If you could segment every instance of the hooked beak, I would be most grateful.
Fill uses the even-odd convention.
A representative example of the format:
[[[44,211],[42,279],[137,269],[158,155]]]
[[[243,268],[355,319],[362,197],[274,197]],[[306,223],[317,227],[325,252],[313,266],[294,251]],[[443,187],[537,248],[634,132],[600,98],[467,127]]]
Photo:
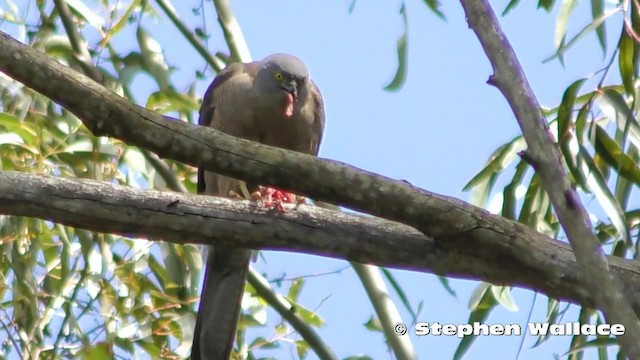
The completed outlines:
[[[288,83],[286,83],[282,84],[282,89],[292,95],[294,102],[297,98],[297,82],[294,80],[293,80]]]

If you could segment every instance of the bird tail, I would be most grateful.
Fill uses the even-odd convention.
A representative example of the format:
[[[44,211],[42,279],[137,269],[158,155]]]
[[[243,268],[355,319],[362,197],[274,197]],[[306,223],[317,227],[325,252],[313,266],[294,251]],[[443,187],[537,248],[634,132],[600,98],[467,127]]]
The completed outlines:
[[[200,302],[194,333],[192,349],[192,360],[225,360],[229,359],[233,346],[240,310],[241,301],[244,290],[245,281],[252,252],[244,249],[224,249],[218,247],[210,249],[208,256]]]

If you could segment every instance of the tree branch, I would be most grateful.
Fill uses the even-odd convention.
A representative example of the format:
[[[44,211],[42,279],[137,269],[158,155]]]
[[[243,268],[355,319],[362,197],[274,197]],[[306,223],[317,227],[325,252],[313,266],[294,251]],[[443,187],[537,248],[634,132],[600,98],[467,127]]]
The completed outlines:
[[[229,48],[231,61],[234,62],[247,62],[251,61],[251,57],[250,52],[243,34],[240,28],[237,20],[233,14],[228,0],[214,0],[214,6],[218,16],[218,20],[224,35],[227,44]]]
[[[604,251],[595,235],[587,212],[582,203],[565,170],[560,153],[547,124],[541,109],[519,63],[514,51],[502,30],[489,3],[485,0],[461,0],[470,26],[474,30],[492,65],[494,73],[489,82],[501,91],[510,105],[519,124],[529,148],[526,155],[539,177],[544,188],[548,194],[553,207],[574,251],[581,270],[579,280],[585,284],[610,323],[620,323],[625,325],[626,332],[620,339],[620,343],[627,356],[634,359],[640,359],[640,322],[623,295],[620,284],[610,271]]]
[[[326,210],[315,206],[300,205],[284,213],[269,211],[254,203],[207,196],[163,192],[139,189],[90,180],[73,180],[41,175],[10,172],[0,172],[0,214],[35,217],[89,230],[172,242],[178,244],[188,243],[299,252],[391,267],[532,289],[558,299],[593,307],[595,303],[592,295],[577,281],[579,270],[568,246],[527,228],[516,229],[502,228],[502,234],[487,230],[483,232],[485,238],[481,247],[470,246],[469,241],[455,241],[447,248],[410,227],[387,220]],[[640,268],[623,259],[610,257],[612,269],[624,282],[624,295],[630,299],[636,309],[640,309]],[[465,230],[459,230],[463,238]]]

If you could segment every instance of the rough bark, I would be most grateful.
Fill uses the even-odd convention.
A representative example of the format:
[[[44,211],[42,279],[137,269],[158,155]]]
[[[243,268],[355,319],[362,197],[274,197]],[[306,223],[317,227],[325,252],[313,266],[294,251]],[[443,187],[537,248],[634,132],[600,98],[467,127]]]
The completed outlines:
[[[466,237],[464,231],[437,242],[406,225],[374,217],[337,212],[306,205],[291,207],[284,213],[271,211],[248,201],[236,201],[222,198],[138,189],[90,180],[65,179],[41,175],[0,171],[0,213],[40,218],[89,230],[178,243],[190,243],[299,252],[391,267],[532,289],[552,297],[594,307],[594,299],[578,280],[578,270],[572,251],[568,246],[525,227],[518,226],[488,227],[483,231],[481,247]],[[610,257],[611,269],[624,281],[625,295],[632,300],[636,310],[640,309],[640,268],[619,258]],[[454,228],[456,216],[446,223]]]

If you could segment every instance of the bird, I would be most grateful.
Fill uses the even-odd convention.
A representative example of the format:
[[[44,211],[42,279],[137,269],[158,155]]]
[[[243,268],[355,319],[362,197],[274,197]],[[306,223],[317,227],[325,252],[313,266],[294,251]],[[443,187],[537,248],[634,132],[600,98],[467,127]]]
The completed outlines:
[[[324,130],[325,116],[323,96],[317,86],[310,78],[306,65],[294,55],[280,53],[270,55],[260,61],[231,64],[218,73],[205,93],[199,113],[199,125],[211,127],[230,135],[268,145],[317,156]],[[233,249],[217,246],[209,248],[191,352],[192,360],[227,360],[232,352],[246,276],[252,254],[250,249]],[[232,178],[206,171],[200,167],[198,171],[198,194],[227,197],[252,191],[259,191],[260,187],[254,184],[246,184],[243,192],[243,182]]]

